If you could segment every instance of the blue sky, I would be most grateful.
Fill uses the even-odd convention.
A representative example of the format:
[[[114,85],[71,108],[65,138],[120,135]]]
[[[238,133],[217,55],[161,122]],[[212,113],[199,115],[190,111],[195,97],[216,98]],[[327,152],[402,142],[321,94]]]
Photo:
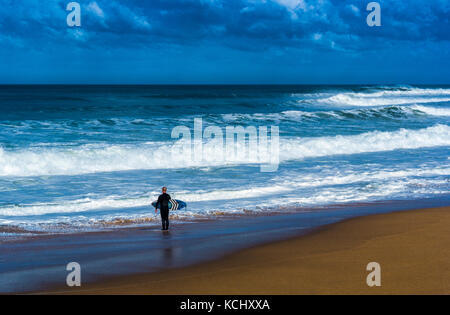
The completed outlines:
[[[450,0],[389,0],[377,1],[381,4],[382,27],[369,27],[366,23],[368,0],[207,0],[112,0],[80,1],[82,24],[79,28],[69,28],[66,23],[68,0],[2,0],[0,7],[0,83],[140,83],[144,84],[247,83],[298,83],[302,84],[331,83],[400,83],[423,84],[450,83]]]

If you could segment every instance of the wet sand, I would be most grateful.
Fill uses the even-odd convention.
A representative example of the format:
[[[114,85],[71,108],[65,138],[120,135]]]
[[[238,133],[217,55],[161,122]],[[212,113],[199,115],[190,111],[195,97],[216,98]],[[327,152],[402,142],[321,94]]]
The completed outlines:
[[[217,260],[192,266],[130,276],[120,276],[92,284],[86,284],[80,289],[63,289],[57,293],[82,294],[450,294],[450,206],[430,209],[415,210],[373,215],[351,219],[322,227],[309,234],[240,251]],[[366,269],[368,262],[378,262],[381,266],[381,287],[367,287],[366,278],[369,273]]]

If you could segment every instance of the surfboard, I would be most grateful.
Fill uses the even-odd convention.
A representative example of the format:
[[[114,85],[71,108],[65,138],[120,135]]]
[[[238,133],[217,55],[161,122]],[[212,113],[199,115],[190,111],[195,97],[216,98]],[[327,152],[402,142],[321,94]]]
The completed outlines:
[[[184,201],[171,199],[169,202],[169,210],[171,211],[180,210],[186,208],[187,205],[186,204]],[[158,201],[154,201],[153,203],[152,201],[152,206],[155,207],[157,202]],[[160,209],[159,205],[158,208],[159,209]]]

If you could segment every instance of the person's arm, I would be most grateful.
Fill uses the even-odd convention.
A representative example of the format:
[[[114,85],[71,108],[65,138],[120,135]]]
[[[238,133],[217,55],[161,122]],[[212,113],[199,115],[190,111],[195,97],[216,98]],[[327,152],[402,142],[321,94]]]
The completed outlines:
[[[161,204],[161,196],[159,196],[155,206],[155,213],[157,213],[158,206]]]
[[[168,199],[167,198],[167,203],[169,206],[169,202],[171,201],[171,196],[169,195],[167,195]],[[170,206],[169,209],[170,211]]]

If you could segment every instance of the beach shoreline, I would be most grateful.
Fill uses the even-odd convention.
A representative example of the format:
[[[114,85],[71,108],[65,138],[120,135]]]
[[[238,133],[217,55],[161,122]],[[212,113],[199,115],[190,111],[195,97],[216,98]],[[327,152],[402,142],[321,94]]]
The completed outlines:
[[[80,288],[50,288],[33,292],[39,294],[235,294],[450,294],[450,236],[447,228],[450,221],[450,207],[445,207],[393,212],[346,219],[339,222],[321,226],[308,233],[245,248],[211,261],[203,262],[194,265],[132,275],[120,275],[84,285]],[[366,269],[367,263],[375,261],[381,265],[382,287],[367,287],[366,278],[369,273]]]
[[[349,209],[372,209],[376,211],[385,212],[412,210],[416,210],[424,208],[435,208],[445,206],[450,203],[450,194],[437,198],[419,199],[410,201],[402,200],[383,200],[368,202],[339,203],[319,206],[301,207],[292,207],[276,210],[274,209],[262,212],[246,210],[240,213],[224,213],[219,215],[215,214],[208,216],[189,219],[179,219],[178,214],[181,210],[175,211],[170,213],[170,220],[173,226],[190,226],[199,224],[223,221],[243,220],[251,220],[251,218],[295,215],[308,212],[334,211]],[[28,230],[15,226],[0,226],[0,232],[4,232],[17,235],[0,238],[0,246],[3,244],[15,244],[26,243],[30,241],[50,239],[57,237],[77,237],[103,235],[125,232],[132,232],[144,229],[149,230],[160,230],[160,217],[159,213],[150,219],[142,218],[143,223],[127,223],[125,219],[116,219],[115,222],[125,221],[125,224],[109,222],[103,224],[99,224],[95,227],[67,230],[55,228],[53,232],[42,230]],[[152,208],[148,213],[153,213]],[[147,223],[152,221],[152,225]],[[361,215],[369,215],[364,213]]]

